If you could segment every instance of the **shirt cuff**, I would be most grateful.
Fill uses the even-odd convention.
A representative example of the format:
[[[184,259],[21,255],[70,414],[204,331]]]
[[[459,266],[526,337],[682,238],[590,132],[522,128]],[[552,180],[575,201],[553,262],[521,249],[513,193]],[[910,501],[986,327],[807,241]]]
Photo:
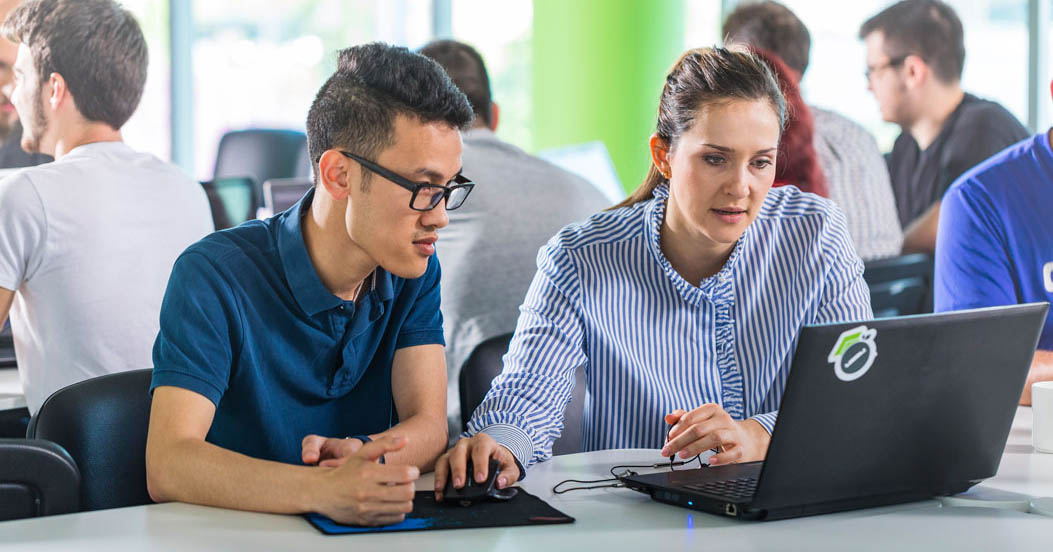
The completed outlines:
[[[524,467],[533,456],[533,446],[529,435],[521,429],[513,425],[507,424],[495,424],[486,427],[479,431],[488,435],[511,452],[517,463],[521,474],[519,480],[524,479],[526,471]]]
[[[152,380],[150,388],[151,397],[156,387],[167,386],[172,386],[188,390],[201,395],[208,399],[218,407],[219,402],[224,393],[211,382],[207,381],[196,376],[180,372],[168,370],[159,370],[155,367],[152,374]]]
[[[771,412],[760,414],[750,417],[749,419],[753,420],[760,424],[771,436],[778,416],[778,411]]]
[[[403,330],[399,335],[396,341],[396,349],[406,348],[416,346],[437,344],[445,346],[444,336],[441,329],[423,329],[421,330]]]
[[[16,281],[16,278],[12,278],[5,275],[0,274],[0,287],[4,288],[11,291],[18,291],[19,285]]]

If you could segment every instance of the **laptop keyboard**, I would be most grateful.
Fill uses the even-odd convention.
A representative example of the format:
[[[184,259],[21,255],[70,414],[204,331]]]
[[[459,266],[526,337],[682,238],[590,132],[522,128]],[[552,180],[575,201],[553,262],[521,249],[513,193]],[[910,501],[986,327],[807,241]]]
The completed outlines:
[[[757,484],[757,479],[754,477],[742,477],[740,478],[694,484],[682,484],[683,488],[734,501],[744,501],[750,499],[754,494]]]

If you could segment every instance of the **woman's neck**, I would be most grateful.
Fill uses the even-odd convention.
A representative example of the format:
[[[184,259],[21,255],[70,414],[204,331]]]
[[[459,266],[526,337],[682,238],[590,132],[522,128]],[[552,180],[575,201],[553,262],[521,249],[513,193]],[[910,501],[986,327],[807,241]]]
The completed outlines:
[[[715,242],[703,234],[690,230],[678,217],[670,202],[660,229],[660,244],[662,252],[679,275],[694,286],[698,286],[703,280],[716,274],[724,267],[736,244],[724,244]]]

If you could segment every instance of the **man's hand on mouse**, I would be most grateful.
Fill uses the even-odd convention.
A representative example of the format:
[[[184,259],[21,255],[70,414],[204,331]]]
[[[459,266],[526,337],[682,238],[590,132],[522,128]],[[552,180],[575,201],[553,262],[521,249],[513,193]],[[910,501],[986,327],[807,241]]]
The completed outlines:
[[[401,450],[408,441],[403,437],[382,437],[358,447],[356,451],[344,457],[341,464],[323,471],[322,482],[315,490],[315,502],[310,509],[326,516],[339,523],[376,526],[401,522],[412,511],[415,492],[415,481],[421,476],[417,466],[380,464],[378,460],[382,455]]]
[[[363,446],[363,442],[356,438],[329,438],[313,434],[305,437],[302,441],[302,460],[305,465],[319,465],[325,467],[334,467],[343,464],[349,457]]]
[[[715,449],[720,452],[709,458],[709,464],[714,465],[764,460],[771,435],[757,422],[753,420],[736,421],[718,404],[708,403],[688,412],[679,408],[665,416],[665,423],[672,426],[661,454],[667,457],[671,457],[677,454],[683,459],[691,458],[708,450]]]
[[[454,488],[462,488],[468,476],[465,472],[468,459],[471,459],[475,473],[474,480],[479,483],[485,482],[488,476],[487,469],[490,457],[495,458],[500,463],[500,471],[496,480],[496,487],[501,490],[519,480],[520,471],[515,459],[511,452],[485,433],[480,433],[470,438],[462,438],[436,461],[434,473],[434,487],[436,500],[442,501],[442,494],[448,477],[452,479]]]

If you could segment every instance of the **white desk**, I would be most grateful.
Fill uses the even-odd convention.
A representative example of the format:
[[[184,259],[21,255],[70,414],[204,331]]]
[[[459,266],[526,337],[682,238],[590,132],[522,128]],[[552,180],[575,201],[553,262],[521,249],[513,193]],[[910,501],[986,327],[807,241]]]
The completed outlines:
[[[5,410],[25,407],[26,403],[18,373],[17,368],[2,368],[0,371],[0,410]]]
[[[551,494],[553,484],[570,477],[584,479],[604,477],[612,463],[657,459],[657,451],[621,450],[561,456],[532,469],[523,486],[578,520],[573,524],[548,526],[336,536],[323,536],[300,517],[247,513],[173,503],[0,523],[0,549],[105,551],[142,550],[275,550],[434,551],[517,550],[549,552],[564,550],[629,550],[636,551],[757,549],[840,550],[1053,550],[1053,518],[982,508],[946,508],[932,501],[774,522],[742,522],[653,502],[644,495],[624,489],[581,491],[559,496]],[[1018,413],[998,475],[984,484],[988,487],[1040,496],[1053,496],[1053,455],[1034,453],[1030,444],[1031,410],[1023,407]],[[430,474],[421,480],[422,489],[431,489]]]

